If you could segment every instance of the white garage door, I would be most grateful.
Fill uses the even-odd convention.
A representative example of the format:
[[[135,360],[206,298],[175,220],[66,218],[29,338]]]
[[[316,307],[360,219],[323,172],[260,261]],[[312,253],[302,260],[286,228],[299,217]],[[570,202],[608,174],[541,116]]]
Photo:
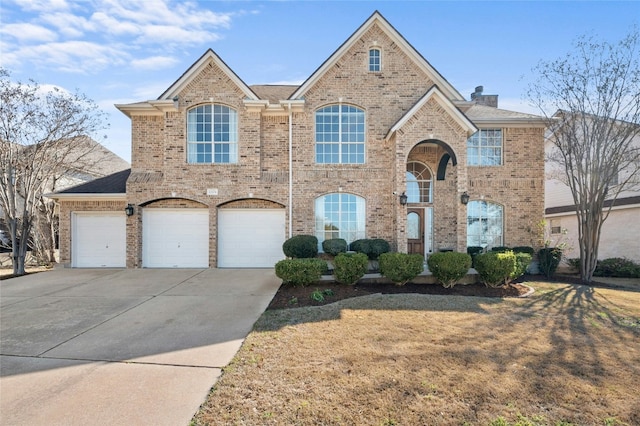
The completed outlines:
[[[143,209],[143,267],[172,268],[209,268],[209,209]]]
[[[74,213],[72,223],[73,228],[72,233],[72,267],[126,267],[126,216],[122,213],[98,212],[88,213]]]
[[[220,209],[218,220],[218,267],[273,267],[277,261],[283,259],[282,245],[285,240],[285,209]]]

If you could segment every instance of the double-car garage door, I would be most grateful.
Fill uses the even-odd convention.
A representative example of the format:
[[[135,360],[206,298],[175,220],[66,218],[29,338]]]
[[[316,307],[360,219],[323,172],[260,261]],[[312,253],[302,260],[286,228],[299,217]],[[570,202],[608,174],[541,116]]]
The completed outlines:
[[[152,268],[209,268],[210,229],[208,209],[181,209],[144,208],[142,215],[142,266]],[[285,237],[285,209],[219,209],[218,214],[217,239],[218,267],[234,268],[273,267],[276,262],[283,258],[282,247]],[[126,267],[126,217],[122,212],[74,213],[73,224],[72,265],[76,267]]]

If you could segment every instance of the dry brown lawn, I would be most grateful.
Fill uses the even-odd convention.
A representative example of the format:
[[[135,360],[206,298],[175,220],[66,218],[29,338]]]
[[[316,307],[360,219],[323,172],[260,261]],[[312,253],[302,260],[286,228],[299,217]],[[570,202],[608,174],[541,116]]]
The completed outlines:
[[[325,306],[269,311],[264,314],[193,420],[193,424],[228,425],[590,425],[640,425],[640,291],[625,291],[556,283],[530,282],[537,292],[527,299],[498,299],[456,296],[420,295],[372,295],[345,300]]]

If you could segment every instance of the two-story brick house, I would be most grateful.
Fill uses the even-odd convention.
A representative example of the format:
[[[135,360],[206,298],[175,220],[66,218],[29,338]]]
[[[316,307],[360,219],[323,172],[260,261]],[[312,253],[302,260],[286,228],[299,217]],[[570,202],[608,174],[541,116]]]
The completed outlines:
[[[156,100],[116,106],[132,121],[132,169],[102,187],[76,188],[59,195],[62,262],[72,266],[183,267],[270,267],[283,256],[281,245],[290,235],[315,234],[321,242],[327,238],[385,238],[396,251],[426,254],[443,249],[465,250],[468,245],[531,245],[531,227],[544,216],[544,122],[537,116],[497,109],[497,96],[483,95],[480,87],[469,102],[376,11],[300,86],[248,86],[210,49]]]

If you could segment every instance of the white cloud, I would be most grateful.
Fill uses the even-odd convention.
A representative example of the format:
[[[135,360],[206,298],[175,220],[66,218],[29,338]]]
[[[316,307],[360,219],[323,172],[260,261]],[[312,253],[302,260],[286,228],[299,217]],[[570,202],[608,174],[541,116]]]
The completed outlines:
[[[3,54],[4,60],[11,64],[26,62],[34,63],[41,67],[51,67],[57,70],[76,73],[81,73],[93,70],[101,70],[108,66],[127,64],[128,57],[124,49],[101,45],[96,43],[81,41],[69,41],[21,47],[11,52]]]
[[[208,9],[200,3],[191,1],[183,2],[176,0],[97,0],[82,2],[68,2],[64,0],[13,0],[22,13],[10,15],[21,17],[14,22],[5,22],[1,32],[15,38],[15,43],[1,42],[3,53],[2,61],[5,65],[18,66],[51,66],[61,71],[91,73],[103,69],[108,65],[113,67],[130,63],[131,58],[137,56],[149,56],[134,62],[134,66],[141,69],[172,66],[177,61],[169,58],[167,53],[200,45],[206,45],[221,38],[220,31],[230,27],[232,18],[245,12],[218,13]]]
[[[0,29],[0,33],[12,37],[22,43],[27,42],[51,42],[57,39],[56,33],[42,26],[29,23],[17,23],[15,24],[9,24],[3,25]]]
[[[154,56],[140,59],[136,59],[130,62],[133,68],[139,70],[155,70],[164,68],[168,68],[179,62],[176,58],[165,56]]]

